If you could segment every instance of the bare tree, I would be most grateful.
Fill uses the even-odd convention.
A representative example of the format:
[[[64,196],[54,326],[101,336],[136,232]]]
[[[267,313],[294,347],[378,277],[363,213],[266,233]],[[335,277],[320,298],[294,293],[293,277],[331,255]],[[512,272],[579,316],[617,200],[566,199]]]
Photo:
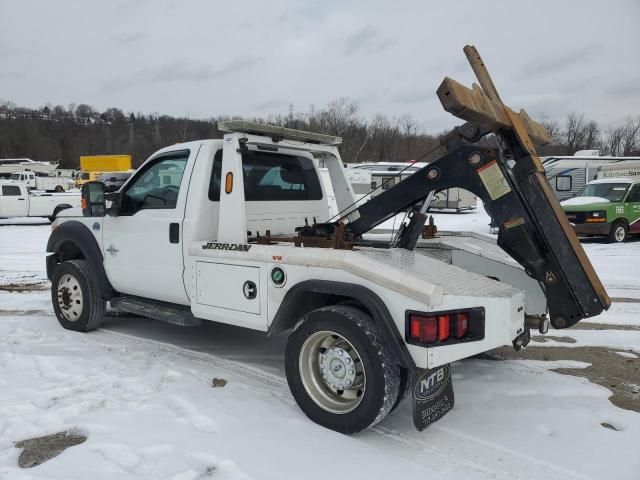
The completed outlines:
[[[605,143],[606,149],[610,155],[615,156],[621,156],[623,152],[623,144],[626,133],[626,126],[617,126],[615,127],[609,127]]]
[[[565,134],[565,142],[569,154],[572,154],[579,150],[584,146],[586,138],[586,130],[585,119],[583,114],[572,113],[568,115],[567,120]]]
[[[550,144],[557,145],[562,143],[562,136],[563,134],[559,122],[552,120],[548,120],[543,118],[541,123],[547,131],[551,140],[550,139]]]
[[[640,117],[636,120],[629,118],[626,121],[624,138],[622,143],[622,147],[623,155],[630,156],[637,152],[640,148]]]
[[[584,128],[584,141],[583,148],[588,149],[593,149],[601,147],[601,136],[599,127],[597,122],[592,120],[587,122]]]

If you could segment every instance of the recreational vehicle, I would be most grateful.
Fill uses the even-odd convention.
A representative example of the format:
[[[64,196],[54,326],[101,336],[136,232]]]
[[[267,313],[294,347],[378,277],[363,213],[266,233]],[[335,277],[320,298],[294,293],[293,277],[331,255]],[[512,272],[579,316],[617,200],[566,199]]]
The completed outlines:
[[[427,165],[427,163],[421,162],[410,162],[406,163],[390,162],[377,162],[373,163],[366,163],[353,166],[351,170],[367,170],[371,172],[371,184],[372,196],[376,196],[383,191],[388,189],[410,176]],[[476,209],[477,197],[472,193],[460,188],[450,188],[437,193],[431,204],[431,209],[442,209],[459,211]]]
[[[550,156],[541,158],[546,174],[548,180],[557,197],[561,201],[573,197],[580,192],[587,183],[597,178],[597,175],[600,168],[610,164],[616,164],[621,165],[631,160],[640,160],[640,157],[621,157],[599,156],[597,151],[591,151],[588,153],[596,153],[596,155],[582,155],[582,152],[578,152],[573,156]]]

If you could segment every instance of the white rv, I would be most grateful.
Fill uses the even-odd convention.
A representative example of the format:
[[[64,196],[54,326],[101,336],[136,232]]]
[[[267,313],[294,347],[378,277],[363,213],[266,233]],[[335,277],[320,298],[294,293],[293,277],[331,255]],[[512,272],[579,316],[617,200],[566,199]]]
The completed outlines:
[[[355,165],[349,169],[354,170],[365,170],[371,172],[371,184],[372,196],[375,196],[383,191],[388,189],[425,167],[428,164],[424,162],[409,162],[405,163],[393,162],[375,162]],[[472,193],[460,188],[450,188],[436,193],[435,197],[431,204],[431,209],[462,211],[476,209],[477,197]]]
[[[640,157],[621,157],[599,156],[597,150],[593,151],[579,151],[573,156],[557,156],[541,157],[547,178],[551,186],[559,200],[563,200],[574,197],[587,183],[597,178],[599,169],[606,165],[613,164],[621,165],[631,160],[640,160]]]

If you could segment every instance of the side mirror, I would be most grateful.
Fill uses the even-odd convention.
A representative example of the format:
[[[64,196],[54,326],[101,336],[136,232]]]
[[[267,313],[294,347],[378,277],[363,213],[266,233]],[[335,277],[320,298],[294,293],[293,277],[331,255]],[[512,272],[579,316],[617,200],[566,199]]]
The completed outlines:
[[[91,181],[93,182],[87,182],[82,185],[81,196],[81,201],[83,216],[104,216],[106,211],[104,184],[100,182]]]

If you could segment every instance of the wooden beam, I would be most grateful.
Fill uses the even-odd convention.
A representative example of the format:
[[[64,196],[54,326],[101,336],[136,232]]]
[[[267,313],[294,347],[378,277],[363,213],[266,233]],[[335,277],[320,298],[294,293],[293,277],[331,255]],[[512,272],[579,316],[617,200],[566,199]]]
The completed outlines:
[[[513,112],[500,101],[490,99],[478,85],[474,83],[471,89],[446,76],[438,89],[437,94],[445,111],[450,113],[457,117],[483,126],[492,130],[503,128],[514,128],[509,114],[518,116],[531,140],[537,146],[544,145],[550,142],[550,138],[545,128],[540,124],[531,119],[523,109],[518,113]]]

